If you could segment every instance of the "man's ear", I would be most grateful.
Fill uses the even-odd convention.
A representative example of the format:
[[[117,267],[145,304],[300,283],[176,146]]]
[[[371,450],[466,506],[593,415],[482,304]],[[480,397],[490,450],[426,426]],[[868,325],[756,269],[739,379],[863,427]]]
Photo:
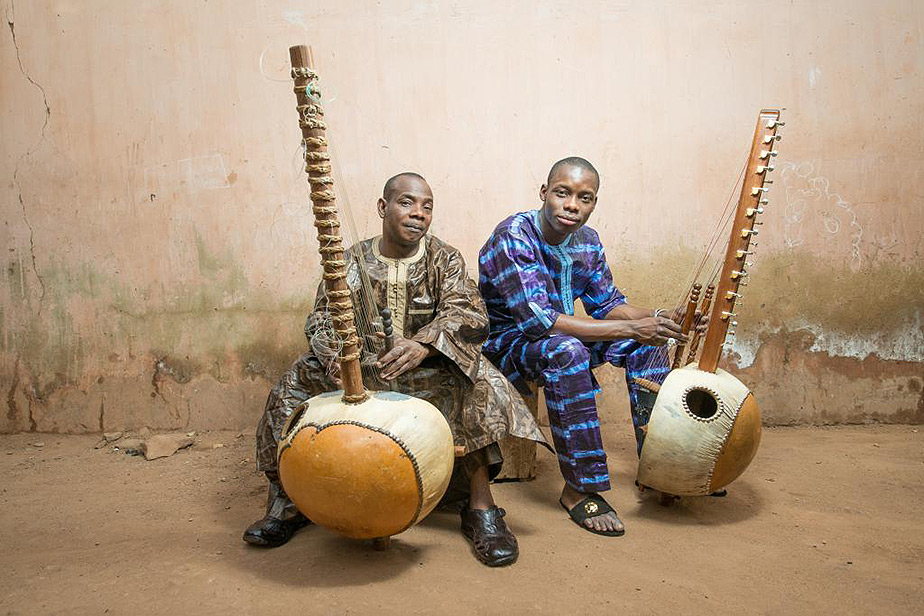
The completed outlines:
[[[385,215],[386,207],[386,202],[384,198],[380,197],[377,202],[377,208],[380,218],[384,219]]]
[[[548,188],[546,184],[542,184],[542,185],[539,191],[539,195],[540,201],[545,202],[547,193],[547,188]]]

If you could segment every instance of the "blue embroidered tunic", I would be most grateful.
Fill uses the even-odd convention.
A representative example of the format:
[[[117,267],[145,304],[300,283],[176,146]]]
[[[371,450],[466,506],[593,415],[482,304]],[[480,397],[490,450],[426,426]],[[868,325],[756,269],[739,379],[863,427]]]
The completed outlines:
[[[625,368],[632,414],[639,449],[642,445],[649,416],[647,407],[639,403],[639,387],[633,380],[640,375],[660,383],[669,370],[662,348],[646,346],[630,338],[587,343],[570,336],[549,332],[560,314],[574,315],[574,301],[580,298],[588,315],[603,320],[609,312],[627,300],[615,286],[597,233],[589,227],[581,227],[559,245],[551,245],[543,239],[538,210],[513,215],[499,224],[479,254],[479,288],[485,301],[490,324],[490,334],[482,349],[484,353],[524,395],[529,381],[542,383],[553,438],[563,478],[568,485],[581,492],[593,493],[611,489],[595,399],[599,387],[590,368],[605,362]]]
[[[498,225],[479,253],[479,289],[485,301],[490,322],[490,334],[484,346],[484,352],[495,357],[504,355],[516,338],[523,336],[533,341],[547,334],[560,314],[574,315],[574,299],[581,299],[587,314],[596,319],[602,319],[614,308],[626,302],[625,296],[615,287],[598,234],[591,227],[583,226],[558,245],[552,245],[543,240],[538,209],[511,216]]]

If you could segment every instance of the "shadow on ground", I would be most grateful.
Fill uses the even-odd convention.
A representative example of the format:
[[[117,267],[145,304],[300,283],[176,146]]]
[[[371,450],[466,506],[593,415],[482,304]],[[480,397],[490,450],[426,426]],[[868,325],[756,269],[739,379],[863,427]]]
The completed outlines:
[[[707,496],[703,497],[682,497],[669,506],[659,504],[658,496],[652,492],[639,493],[636,515],[660,522],[678,525],[695,525],[718,526],[739,523],[756,516],[761,512],[763,503],[759,495],[746,480],[742,480],[729,486],[727,496],[720,498]]]
[[[460,531],[459,513],[447,511],[435,511],[409,532],[393,537],[389,547],[382,551],[374,550],[371,541],[355,540],[342,537],[324,528],[312,525],[298,531],[288,543],[278,548],[262,548],[244,543],[241,536],[248,524],[262,516],[265,492],[265,486],[244,488],[244,495],[250,515],[246,522],[241,519],[240,512],[227,509],[225,500],[217,499],[213,504],[213,510],[231,543],[223,558],[232,565],[266,581],[293,586],[329,587],[358,586],[392,579],[411,569],[424,565],[433,546],[434,534],[437,543],[458,542],[459,550],[470,551],[470,546]],[[248,484],[263,478],[259,475],[251,479]]]
[[[728,487],[728,496],[723,498],[709,497],[683,497],[670,506],[659,505],[657,493],[650,491],[640,493],[634,485],[635,469],[631,450],[625,450],[611,455],[609,463],[613,490],[603,494],[627,525],[631,525],[632,517],[639,516],[656,521],[681,525],[704,525],[717,526],[742,522],[761,513],[763,503],[759,494],[750,483],[747,475]],[[563,483],[553,456],[543,456],[540,451],[537,467],[537,479],[517,484],[522,499],[533,505],[558,510],[563,516],[567,515],[558,502]]]

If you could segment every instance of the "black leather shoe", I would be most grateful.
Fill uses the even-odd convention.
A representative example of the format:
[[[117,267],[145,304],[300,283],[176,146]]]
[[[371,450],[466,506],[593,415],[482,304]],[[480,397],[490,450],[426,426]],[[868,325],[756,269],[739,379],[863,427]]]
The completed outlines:
[[[472,542],[476,556],[484,564],[494,567],[509,565],[516,561],[519,553],[517,541],[513,534],[507,527],[503,519],[506,513],[504,509],[493,506],[486,510],[479,510],[463,509],[461,513],[461,531]]]
[[[297,530],[311,524],[310,520],[301,513],[290,519],[284,520],[273,517],[267,516],[253,523],[243,534],[243,540],[250,544],[265,547],[278,547],[288,542]]]

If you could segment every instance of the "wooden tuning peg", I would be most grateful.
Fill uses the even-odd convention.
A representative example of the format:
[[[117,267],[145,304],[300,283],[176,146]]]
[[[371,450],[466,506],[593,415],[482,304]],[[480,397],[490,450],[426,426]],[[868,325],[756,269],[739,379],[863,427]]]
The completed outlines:
[[[382,318],[383,332],[385,336],[385,350],[388,351],[394,347],[394,341],[393,326],[390,309],[386,307],[381,310],[380,314]]]

